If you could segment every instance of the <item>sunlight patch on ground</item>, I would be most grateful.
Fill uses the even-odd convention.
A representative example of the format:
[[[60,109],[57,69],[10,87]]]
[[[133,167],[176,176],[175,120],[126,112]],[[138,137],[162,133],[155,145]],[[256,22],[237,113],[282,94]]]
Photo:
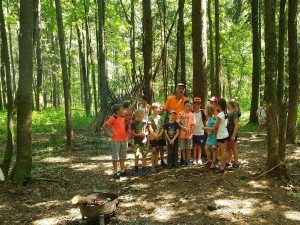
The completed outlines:
[[[285,213],[284,211],[284,216],[288,219],[298,221],[300,221],[300,212],[298,211],[286,211]]]
[[[300,149],[298,148],[297,148],[292,151],[293,152],[288,153],[287,157],[286,155],[286,160],[300,160]]]
[[[167,207],[158,207],[160,208],[156,208],[151,215],[154,220],[155,218],[155,220],[163,222],[168,220],[172,218],[172,217],[175,213],[176,212],[172,209]]]
[[[0,209],[3,209],[7,207],[7,205],[3,204],[4,205],[0,205]]]
[[[224,218],[231,218],[233,214],[240,214],[244,216],[249,215],[253,215],[255,211],[254,205],[259,201],[255,199],[218,199],[220,200],[215,200],[215,202],[218,208],[218,210],[212,212],[209,214],[216,215],[217,215]]]
[[[101,155],[103,156],[91,157],[90,156],[89,160],[94,161],[106,161],[111,159],[111,157],[106,155]]]
[[[79,171],[87,171],[94,170],[98,169],[99,165],[88,165],[84,163],[76,163],[78,164],[73,164],[69,167],[72,169]]]
[[[37,203],[29,207],[39,207],[44,206],[48,207],[52,206],[56,206],[61,205],[66,203],[61,201],[55,200],[54,201],[50,201]]]
[[[41,162],[52,163],[63,163],[70,162],[70,158],[64,157],[60,157],[60,156],[58,157],[48,157],[40,161],[43,161]]]
[[[264,189],[268,189],[269,187],[269,182],[265,180],[256,181],[252,180],[253,181],[249,181],[248,184],[252,186],[254,188]]]
[[[44,218],[33,222],[33,225],[54,225],[58,223],[60,221],[59,218]]]
[[[68,212],[64,214],[64,215],[52,217],[45,218],[37,220],[33,222],[33,225],[55,225],[59,224],[67,218],[78,219],[82,218],[81,217],[81,214],[79,208],[72,208],[72,209],[65,211]]]

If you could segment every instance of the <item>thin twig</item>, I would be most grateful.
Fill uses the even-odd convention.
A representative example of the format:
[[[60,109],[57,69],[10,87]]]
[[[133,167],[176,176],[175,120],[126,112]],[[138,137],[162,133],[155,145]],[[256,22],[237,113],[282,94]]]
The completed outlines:
[[[279,166],[283,164],[283,162],[280,162],[279,164],[270,169],[256,177],[257,178],[258,178],[265,175],[266,174],[270,172]]]

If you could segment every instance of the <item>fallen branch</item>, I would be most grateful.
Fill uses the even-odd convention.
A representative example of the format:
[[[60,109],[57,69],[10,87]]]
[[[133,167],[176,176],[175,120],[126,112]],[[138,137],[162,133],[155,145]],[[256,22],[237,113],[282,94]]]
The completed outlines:
[[[280,162],[279,164],[270,169],[256,177],[257,178],[258,178],[265,175],[266,174],[272,171],[281,165],[283,165],[283,162]]]

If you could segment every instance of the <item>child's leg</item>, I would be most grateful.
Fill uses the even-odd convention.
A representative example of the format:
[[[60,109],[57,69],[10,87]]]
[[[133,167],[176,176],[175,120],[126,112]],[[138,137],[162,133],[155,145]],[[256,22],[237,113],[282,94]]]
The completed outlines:
[[[226,162],[230,164],[231,163],[232,155],[232,141],[231,140],[227,141],[227,143],[226,148],[227,146],[226,151]]]
[[[223,170],[225,169],[226,161],[226,142],[224,143],[220,143],[220,142],[218,143],[220,155],[221,164],[220,165],[220,169]]]
[[[173,159],[172,157],[173,166],[177,166],[178,162],[178,151],[179,149],[178,142],[176,142],[172,145]]]
[[[154,147],[152,148],[151,157],[151,162],[153,169],[155,167],[156,161],[156,147]]]
[[[184,161],[186,160],[186,149],[183,149],[181,150],[183,162]]]
[[[139,160],[139,156],[135,156],[135,161],[134,159],[135,165],[137,168],[138,166]]]
[[[164,164],[164,147],[163,146],[159,148],[159,152],[160,156],[161,164]]]
[[[112,160],[113,166],[113,170],[115,174],[117,171],[117,162],[119,161],[115,160]]]
[[[212,156],[211,152],[208,148],[208,147],[207,143],[204,148],[207,156],[208,162],[212,161]]]
[[[121,172],[122,171],[126,170],[125,169],[125,160],[121,159],[119,160]]]
[[[198,154],[197,149],[197,145],[195,142],[193,145],[193,157],[194,161],[198,160]]]
[[[233,142],[233,147],[232,147],[234,159],[234,163],[236,164],[240,163],[238,161],[238,154],[237,143],[235,142]]]
[[[154,165],[157,166],[158,166],[158,162],[159,156],[160,148],[156,148],[155,155],[154,160],[155,158]]]
[[[213,148],[212,146],[212,159],[214,163],[216,162],[217,158],[217,148]]]
[[[186,159],[189,164],[190,161],[191,153],[191,149],[187,149],[186,152]]]

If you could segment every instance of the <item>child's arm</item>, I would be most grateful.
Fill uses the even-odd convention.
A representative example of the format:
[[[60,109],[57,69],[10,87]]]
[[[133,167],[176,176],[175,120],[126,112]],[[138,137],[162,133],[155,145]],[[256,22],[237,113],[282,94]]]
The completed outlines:
[[[218,134],[219,127],[221,120],[221,118],[219,117],[217,117],[216,122],[214,129],[215,136],[217,137],[217,132]]]
[[[176,132],[175,136],[173,138],[170,142],[172,144],[173,144],[179,135],[179,129],[177,129]]]
[[[238,128],[238,118],[235,118],[234,121],[234,130],[232,135],[230,139],[233,141],[234,139],[235,141],[236,134],[237,136]]]
[[[159,137],[156,132],[154,132],[151,121],[149,124],[148,122],[148,129],[150,134],[156,139]]]
[[[168,142],[171,143],[171,140],[167,132],[167,130],[164,130],[165,134],[166,137]]]
[[[106,135],[109,135],[107,136],[112,137],[111,127],[107,124],[105,122],[102,127],[102,129]]]

